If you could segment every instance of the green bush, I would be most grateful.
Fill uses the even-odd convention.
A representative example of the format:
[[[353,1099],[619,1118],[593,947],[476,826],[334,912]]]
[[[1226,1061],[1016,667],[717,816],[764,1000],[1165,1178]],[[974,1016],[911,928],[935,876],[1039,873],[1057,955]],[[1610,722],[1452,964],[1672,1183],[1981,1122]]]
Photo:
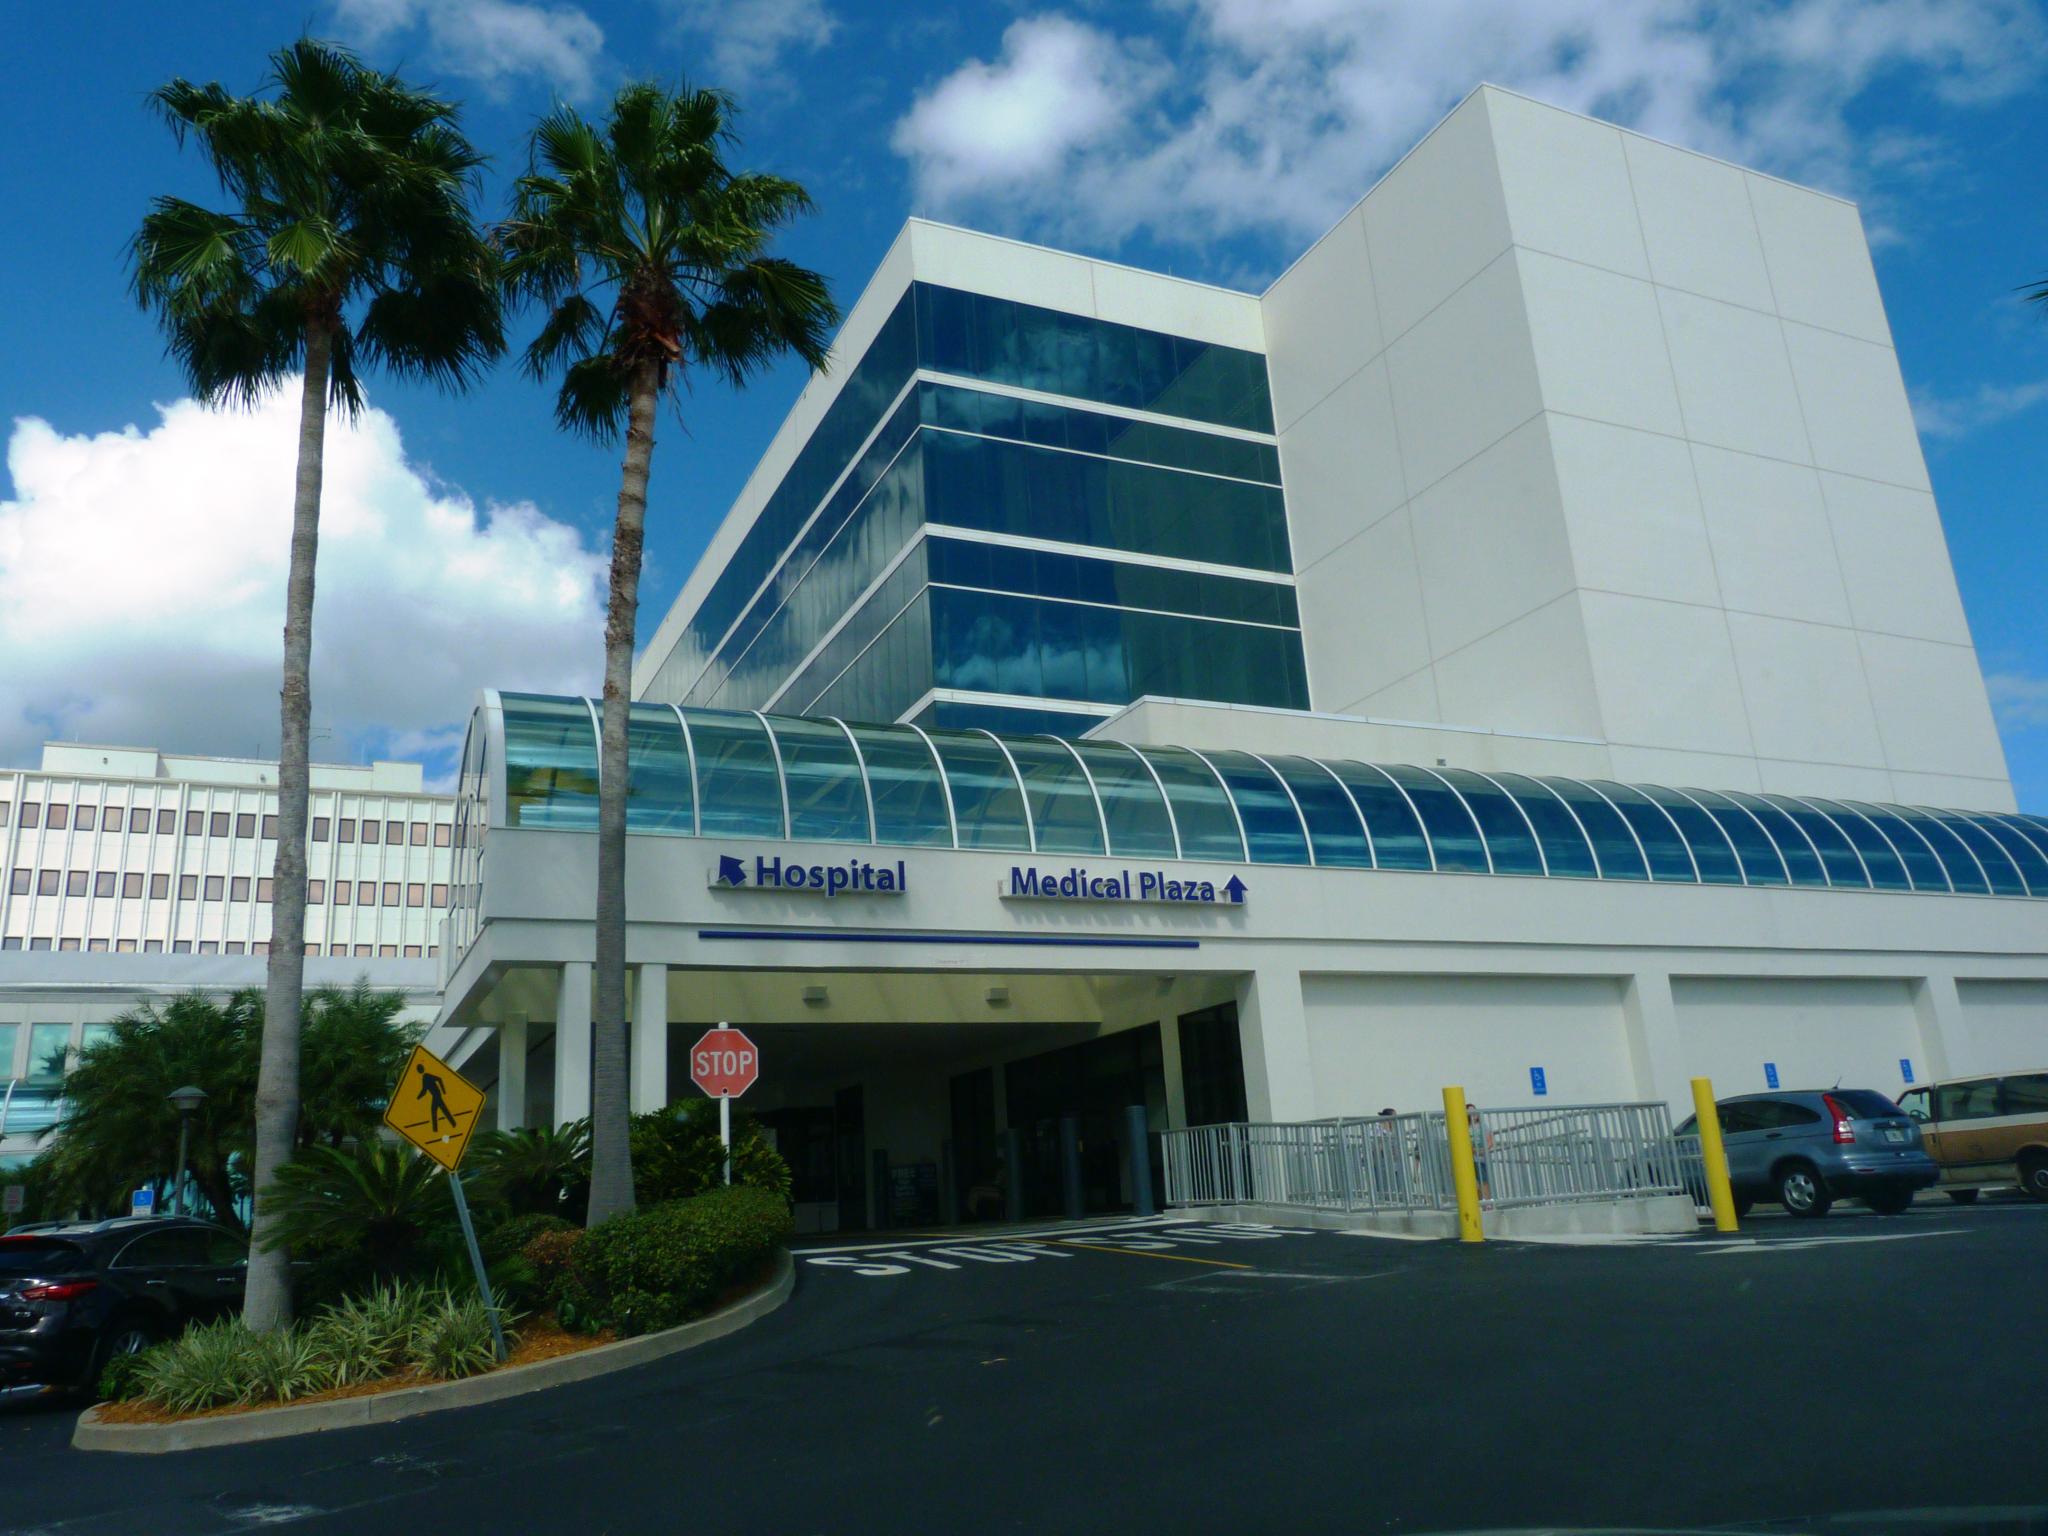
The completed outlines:
[[[274,1221],[268,1240],[272,1247],[285,1247],[306,1269],[299,1283],[302,1297],[313,1302],[332,1301],[368,1288],[404,1281],[455,1281],[470,1271],[451,1196],[439,1166],[410,1147],[373,1139],[344,1148],[314,1147],[297,1154],[264,1192]]]
[[[103,1370],[97,1388],[99,1398],[108,1401],[118,1401],[133,1397],[139,1394],[141,1356],[137,1354],[120,1354],[112,1357]]]
[[[636,1200],[642,1207],[679,1200],[724,1187],[723,1173],[724,1155],[718,1132],[719,1110],[715,1100],[696,1097],[660,1110],[632,1117],[629,1132]],[[791,1172],[753,1115],[736,1108],[732,1115],[732,1145],[733,1185],[771,1190],[787,1202],[791,1188]]]
[[[558,1310],[563,1325],[595,1331],[609,1326],[628,1336],[673,1327],[707,1310],[728,1288],[757,1276],[791,1234],[787,1200],[771,1189],[734,1186],[636,1211],[592,1228],[577,1241]]]
[[[526,1297],[526,1304],[559,1311],[574,1265],[576,1252],[584,1236],[582,1229],[571,1228],[564,1231],[548,1231],[537,1233],[522,1250],[518,1261],[530,1287]]]
[[[176,1413],[192,1413],[223,1406],[284,1402],[323,1390],[384,1379],[409,1369],[431,1378],[452,1379],[490,1369],[496,1361],[488,1314],[479,1299],[416,1285],[392,1285],[328,1308],[302,1324],[259,1337],[236,1318],[192,1328],[176,1339],[110,1366],[101,1383],[102,1395],[138,1399]],[[509,1335],[514,1321],[508,1316],[502,1321]]]
[[[559,1216],[545,1213],[532,1213],[513,1217],[500,1223],[480,1238],[480,1247],[487,1266],[493,1268],[501,1261],[521,1255],[533,1238],[542,1234],[581,1231],[576,1224]]]

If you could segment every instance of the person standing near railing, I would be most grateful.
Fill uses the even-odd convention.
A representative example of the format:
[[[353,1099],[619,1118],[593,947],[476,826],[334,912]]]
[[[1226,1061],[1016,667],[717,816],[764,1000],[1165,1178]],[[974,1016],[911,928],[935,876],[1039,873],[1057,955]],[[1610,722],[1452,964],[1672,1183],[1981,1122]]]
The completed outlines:
[[[1470,1138],[1480,1199],[1483,1201],[1491,1197],[1488,1157],[1494,1138],[1486,1128],[1477,1105],[1467,1104],[1468,1133]]]

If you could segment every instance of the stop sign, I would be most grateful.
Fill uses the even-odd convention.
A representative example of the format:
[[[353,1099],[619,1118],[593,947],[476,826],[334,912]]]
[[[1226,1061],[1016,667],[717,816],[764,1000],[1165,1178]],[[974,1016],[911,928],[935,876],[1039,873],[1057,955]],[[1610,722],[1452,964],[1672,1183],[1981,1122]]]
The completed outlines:
[[[690,1077],[704,1093],[712,1097],[737,1097],[743,1095],[759,1076],[759,1059],[756,1047],[743,1032],[721,1024],[707,1031],[691,1050],[690,1059]]]

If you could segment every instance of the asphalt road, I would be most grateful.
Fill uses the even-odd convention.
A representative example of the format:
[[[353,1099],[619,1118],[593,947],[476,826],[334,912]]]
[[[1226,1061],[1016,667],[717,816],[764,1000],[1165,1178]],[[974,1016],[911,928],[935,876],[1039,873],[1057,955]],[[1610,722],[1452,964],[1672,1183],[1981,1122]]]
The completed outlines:
[[[280,1524],[311,1531],[484,1532],[1416,1531],[1756,1522],[1860,1511],[2048,1504],[2047,1206],[1984,1203],[1972,1210],[1927,1203],[1891,1219],[1845,1207],[1820,1224],[1753,1217],[1740,1239],[1585,1246],[1490,1243],[1478,1249],[1347,1236],[1142,1225],[1057,1231],[1032,1242],[987,1239],[803,1254],[791,1303],[751,1329],[670,1361],[512,1402],[311,1438],[155,1459],[71,1452],[70,1415],[39,1406],[0,1408],[0,1532],[222,1533]]]

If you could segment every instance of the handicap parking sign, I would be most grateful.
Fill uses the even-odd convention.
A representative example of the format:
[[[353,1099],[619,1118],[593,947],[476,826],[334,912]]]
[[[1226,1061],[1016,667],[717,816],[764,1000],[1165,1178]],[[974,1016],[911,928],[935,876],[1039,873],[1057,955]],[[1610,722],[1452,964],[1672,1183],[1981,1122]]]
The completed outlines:
[[[1547,1096],[1547,1085],[1545,1069],[1539,1066],[1530,1068],[1531,1091],[1534,1096]]]
[[[1764,1067],[1767,1088],[1776,1089],[1780,1086],[1778,1070],[1776,1064],[1772,1062],[1765,1062]]]
[[[155,1191],[153,1187],[142,1187],[131,1192],[131,1216],[141,1217],[153,1214],[155,1203]]]

